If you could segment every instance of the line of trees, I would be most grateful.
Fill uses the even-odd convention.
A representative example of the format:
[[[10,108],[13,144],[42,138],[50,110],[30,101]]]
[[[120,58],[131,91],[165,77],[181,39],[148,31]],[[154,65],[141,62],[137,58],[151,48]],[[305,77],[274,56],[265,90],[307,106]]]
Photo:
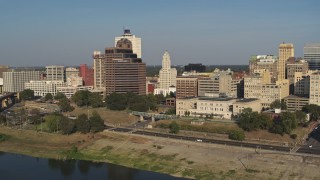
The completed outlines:
[[[291,134],[292,131],[299,125],[303,126],[307,123],[306,118],[306,114],[304,111],[288,112],[283,112],[278,116],[277,116],[273,119],[269,116],[265,114],[256,112],[253,112],[251,108],[247,108],[243,110],[243,112],[239,115],[238,120],[238,124],[243,130],[248,131],[252,131],[262,129],[268,130],[273,133],[281,134],[282,135],[287,134]],[[307,109],[309,106],[308,104]]]
[[[151,94],[145,95],[139,95],[132,93],[128,92],[130,93],[122,94],[113,93],[106,97],[106,105],[108,109],[113,110],[124,110],[128,109],[134,111],[147,112],[145,111],[152,110],[157,110],[158,106],[161,102],[165,100],[165,97],[162,95],[155,95]]]
[[[87,114],[82,114],[77,117],[77,119],[70,119],[62,115],[57,113],[48,115],[44,117],[45,123],[48,131],[51,132],[60,132],[63,134],[71,134],[75,132],[86,133],[93,132],[99,132],[104,130],[104,122],[100,115],[95,111],[93,111],[92,116],[88,118]]]

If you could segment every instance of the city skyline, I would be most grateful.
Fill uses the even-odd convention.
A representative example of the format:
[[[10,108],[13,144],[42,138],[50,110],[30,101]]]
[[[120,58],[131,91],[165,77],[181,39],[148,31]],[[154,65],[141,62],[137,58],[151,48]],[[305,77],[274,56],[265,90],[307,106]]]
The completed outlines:
[[[239,2],[235,1],[223,2],[202,0],[201,3],[192,1],[170,1],[166,0],[157,2],[139,1],[131,5],[130,1],[113,2],[105,2],[100,0],[92,1],[46,1],[32,0],[27,2],[9,1],[0,1],[0,21],[2,25],[0,36],[0,64],[12,66],[26,66],[35,65],[44,66],[54,64],[58,65],[71,66],[82,64],[92,65],[93,60],[91,56],[94,50],[104,50],[100,47],[114,47],[114,37],[122,36],[124,27],[131,29],[131,33],[142,38],[142,59],[148,65],[161,65],[162,55],[165,50],[169,51],[171,55],[172,65],[182,65],[194,62],[210,65],[214,64],[221,65],[235,65],[248,64],[248,60],[252,54],[269,54],[278,55],[278,45],[283,42],[294,44],[296,57],[303,57],[303,44],[320,42],[320,38],[317,31],[320,27],[318,8],[320,4],[317,0],[303,1],[293,0],[260,2],[250,1]]]

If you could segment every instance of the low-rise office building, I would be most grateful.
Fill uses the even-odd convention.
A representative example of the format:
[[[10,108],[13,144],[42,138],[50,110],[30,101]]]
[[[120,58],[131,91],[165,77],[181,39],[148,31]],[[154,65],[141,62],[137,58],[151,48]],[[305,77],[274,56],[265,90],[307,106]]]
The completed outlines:
[[[65,86],[65,83],[62,81],[31,81],[27,83],[25,83],[25,87],[26,89],[30,89],[34,91],[34,96],[39,96],[43,97],[47,94],[49,93],[55,96],[57,92],[57,87]]]
[[[284,98],[285,105],[286,104],[288,112],[289,111],[298,111],[302,110],[302,109],[304,106],[309,104],[309,98],[296,96],[292,95],[290,95]]]
[[[233,115],[237,115],[242,113],[243,109],[247,108],[251,108],[253,112],[254,111],[259,112],[262,110],[261,100],[257,99],[237,99],[233,104],[233,109],[232,107]]]

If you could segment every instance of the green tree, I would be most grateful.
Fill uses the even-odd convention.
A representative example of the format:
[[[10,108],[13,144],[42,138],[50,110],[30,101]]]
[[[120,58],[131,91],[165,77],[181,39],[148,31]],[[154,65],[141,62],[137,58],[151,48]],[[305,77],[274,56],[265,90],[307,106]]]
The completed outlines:
[[[44,117],[46,118],[44,118],[48,128],[49,132],[58,132],[60,129],[61,127],[61,123],[60,125],[62,117],[63,116],[55,114],[51,114],[46,116]]]
[[[264,114],[261,114],[259,115],[259,119],[260,123],[259,121],[260,127],[260,129],[269,129],[272,125],[272,120],[268,115]]]
[[[275,109],[279,109],[286,110],[287,108],[287,107],[284,101],[281,101],[277,99],[278,100],[276,100],[270,104],[270,108]]]
[[[87,133],[90,132],[90,123],[89,123],[87,115],[83,114],[82,114],[80,115],[79,115],[77,119],[73,122],[75,122],[76,131],[83,133]]]
[[[234,140],[243,141],[245,139],[245,135],[243,131],[238,130],[234,130],[230,132],[229,133],[229,139]]]
[[[49,100],[53,100],[53,95],[51,93],[47,93],[45,96],[45,100],[48,101]]]
[[[298,122],[298,124],[301,124],[302,125],[306,123],[308,121],[306,120],[307,116],[306,113],[302,111],[296,111],[295,114],[295,116]]]
[[[135,111],[145,112],[149,110],[149,105],[148,107],[147,101],[145,96],[140,96],[135,94],[133,95],[128,96],[128,105],[130,110]]]
[[[34,91],[30,89],[26,89],[21,92],[20,93],[20,98],[23,100],[29,100],[34,98]]]
[[[75,122],[73,120],[69,119],[66,117],[64,117],[61,121],[61,130],[63,134],[73,134],[71,133],[75,132]]]
[[[275,120],[273,123],[272,127],[269,129],[270,132],[278,134],[284,135],[284,128],[280,121],[279,120]]]
[[[65,94],[64,94],[60,92],[59,92],[55,95],[57,96],[54,96],[55,101],[56,100],[65,99],[66,98]]]
[[[59,100],[58,104],[60,108],[61,111],[64,112],[70,112],[74,110],[74,107],[71,106],[69,100],[67,98],[63,98]]]
[[[290,134],[292,130],[296,128],[298,123],[297,122],[296,118],[294,114],[290,112],[284,112],[280,114],[280,120],[284,130],[284,133]]]
[[[294,130],[297,126],[298,122],[297,121],[294,113],[288,112],[282,112],[277,120],[274,120],[271,129],[270,127],[270,132],[280,134],[282,135],[286,133],[287,134],[291,134],[292,130]]]
[[[165,98],[163,94],[157,94],[156,96],[155,94],[157,104],[163,104],[165,102]]]
[[[248,131],[256,130],[260,128],[260,116],[257,112],[253,112],[251,108],[245,108],[239,116],[238,120],[238,124],[243,130]]]
[[[90,127],[90,131],[93,132],[99,132],[104,130],[104,122],[100,115],[97,113],[99,112],[93,111],[92,115],[89,120]]]
[[[169,108],[165,113],[165,114],[170,115],[175,115],[176,113],[176,108]]]
[[[170,132],[170,133],[177,134],[178,134],[178,133],[180,130],[180,126],[176,121],[172,121],[169,126]]]
[[[312,121],[316,121],[320,119],[320,107],[318,105],[314,104],[308,104],[310,105],[305,105],[302,109],[303,112],[311,114],[310,115],[310,120]]]
[[[150,110],[155,111],[158,109],[157,99],[156,98],[154,94],[148,94],[146,97],[147,104]]]
[[[72,97],[72,101],[77,104],[77,106],[81,107],[82,106],[86,106],[90,105],[89,102],[89,97],[91,93],[90,91],[86,90],[79,90],[81,91],[77,91]]]
[[[93,108],[101,107],[103,106],[102,97],[99,93],[90,93],[89,96],[89,105]]]
[[[127,107],[127,100],[126,96],[122,94],[113,93],[111,94],[110,95],[106,97],[106,104],[108,109],[113,110],[125,110]]]

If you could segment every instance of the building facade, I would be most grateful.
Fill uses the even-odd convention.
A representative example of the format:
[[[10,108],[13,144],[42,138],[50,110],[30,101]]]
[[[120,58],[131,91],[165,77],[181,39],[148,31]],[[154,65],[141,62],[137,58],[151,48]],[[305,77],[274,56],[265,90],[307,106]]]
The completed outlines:
[[[77,87],[69,86],[60,86],[58,87],[57,88],[57,92],[61,92],[62,93],[69,99],[78,91],[83,90],[93,91],[93,86],[81,86]]]
[[[290,94],[294,94],[294,92],[295,76],[296,72],[302,72],[300,73],[305,74],[308,70],[308,62],[304,60],[302,60],[292,63],[287,63],[286,66],[286,76],[289,81],[290,87]]]
[[[21,71],[17,72],[13,70],[10,72],[4,72],[3,75],[3,92],[19,92],[24,90],[25,88],[25,83],[29,82],[32,80],[40,80],[40,71]]]
[[[320,70],[320,43],[314,43],[312,44],[306,44],[304,47],[304,58],[309,64],[309,69],[312,70]]]
[[[65,69],[66,79],[69,77],[74,76],[72,77],[76,76],[79,76],[79,69],[72,67],[68,67]]]
[[[79,71],[79,76],[82,77],[83,81],[83,85],[86,86],[94,86],[94,69],[92,68],[90,68],[86,65],[88,64],[80,64]]]
[[[47,94],[49,93],[55,96],[57,92],[57,87],[65,86],[65,82],[63,81],[32,81],[25,83],[25,89],[30,89],[34,91],[34,95],[43,97]]]
[[[278,72],[278,57],[273,55],[255,55],[250,57],[249,66],[249,73],[250,75],[254,75],[257,71],[268,71],[270,74],[271,82],[275,82],[277,78]]]
[[[208,76],[210,77],[199,77],[198,80],[198,96],[214,96],[218,97],[220,94],[224,94],[225,96],[230,97],[236,98],[237,96],[237,88],[239,81],[240,80],[235,79],[234,80],[232,74],[234,73],[229,69],[225,71],[222,71],[218,69],[216,69]]]
[[[146,67],[145,63],[143,63],[141,58],[137,58],[137,55],[132,52],[132,46],[131,42],[127,39],[120,39],[117,44],[117,48],[106,48],[105,52],[104,71],[105,82],[106,94],[108,95],[114,92],[117,93],[125,93],[130,92],[141,95],[146,95]]]
[[[65,81],[65,73],[64,66],[46,66],[46,80],[49,81]]]
[[[101,51],[94,51],[93,54],[92,58],[93,56],[94,66],[93,65],[94,73],[94,89],[99,89],[104,90],[105,88],[105,77],[104,79],[105,73],[105,67],[104,63],[105,59],[105,55],[100,52]]]
[[[176,98],[196,97],[198,96],[198,77],[193,76],[187,77],[189,76],[178,76],[176,79]]]
[[[250,108],[253,110],[251,111],[260,112],[262,109],[261,100],[257,99],[237,99],[233,104],[233,109],[232,107],[233,115],[238,115],[242,113],[244,108]]]
[[[279,45],[279,52],[278,69],[278,79],[276,80],[281,80],[285,79],[285,73],[286,63],[289,58],[294,57],[294,49],[293,44],[289,43],[283,43]]]
[[[159,73],[159,81],[158,79],[159,84],[158,88],[162,89],[166,89],[172,86],[176,87],[176,81],[177,71],[175,68],[171,68],[171,61],[169,53],[166,50],[163,56],[162,63],[162,67]]]
[[[137,37],[136,36],[131,34],[130,29],[124,29],[124,34],[122,36],[116,37],[115,38],[115,47],[116,47],[119,40],[124,39],[124,38],[129,40],[132,44],[132,49],[133,53],[137,55],[137,58],[142,58],[141,43],[141,38]]]
[[[296,96],[292,95],[290,95],[286,97],[285,96],[284,101],[287,107],[287,110],[293,112],[297,111],[301,111],[304,106],[309,104],[309,98]]]
[[[310,87],[309,100],[309,104],[313,104],[320,105],[320,72],[317,72],[310,75]]]

